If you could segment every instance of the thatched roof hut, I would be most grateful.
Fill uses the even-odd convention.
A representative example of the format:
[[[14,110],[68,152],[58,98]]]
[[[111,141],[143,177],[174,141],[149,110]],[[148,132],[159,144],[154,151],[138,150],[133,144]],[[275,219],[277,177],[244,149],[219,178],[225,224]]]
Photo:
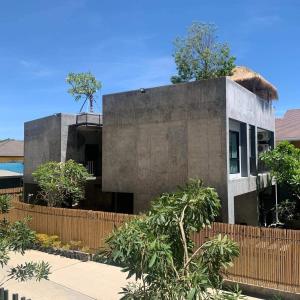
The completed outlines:
[[[234,68],[232,77],[231,75],[230,77],[231,79],[246,88],[260,97],[267,100],[273,100],[278,99],[278,93],[276,88],[264,78],[259,74],[253,71],[246,67],[242,66],[238,66]]]

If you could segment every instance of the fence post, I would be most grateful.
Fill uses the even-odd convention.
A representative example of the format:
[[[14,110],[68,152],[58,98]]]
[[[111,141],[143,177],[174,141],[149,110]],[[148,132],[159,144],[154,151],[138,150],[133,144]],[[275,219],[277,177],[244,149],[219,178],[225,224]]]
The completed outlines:
[[[26,297],[21,297],[21,300],[26,300]]]
[[[18,300],[18,294],[13,294],[12,296],[13,300]]]
[[[4,290],[4,300],[10,300],[8,299],[9,295],[8,290]]]
[[[1,288],[0,291],[0,300],[4,300],[4,288]]]

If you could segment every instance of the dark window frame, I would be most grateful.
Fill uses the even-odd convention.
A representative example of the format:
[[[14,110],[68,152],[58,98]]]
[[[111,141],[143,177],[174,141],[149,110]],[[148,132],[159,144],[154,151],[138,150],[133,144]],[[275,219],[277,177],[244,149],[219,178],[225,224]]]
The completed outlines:
[[[238,131],[230,130],[229,131],[229,168],[230,174],[239,174],[240,172],[240,134]],[[231,144],[232,139],[232,135],[235,135],[236,143],[237,147],[236,151],[237,153],[237,157],[232,157],[232,152],[233,154],[232,147],[232,142]],[[237,167],[237,171],[233,172],[231,170],[232,163],[233,161],[237,162],[235,164]]]
[[[248,156],[249,156],[250,175],[254,175],[254,177],[257,173],[257,163],[256,159],[257,155],[257,144],[256,133],[257,131],[255,126],[250,124],[249,125],[249,152]]]

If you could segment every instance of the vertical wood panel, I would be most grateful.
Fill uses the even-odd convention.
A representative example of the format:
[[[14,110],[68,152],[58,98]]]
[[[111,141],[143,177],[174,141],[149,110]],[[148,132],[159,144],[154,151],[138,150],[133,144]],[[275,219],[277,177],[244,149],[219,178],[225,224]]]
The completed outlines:
[[[197,246],[201,245],[205,241],[219,233],[223,235],[227,234],[229,238],[236,241],[239,245],[240,249],[240,256],[234,261],[234,266],[228,269],[226,273],[229,279],[237,282],[278,289],[284,291],[300,293],[300,231],[294,230],[279,229],[263,228],[239,225],[233,225],[221,223],[214,223],[208,233],[202,234],[206,231],[204,230],[199,233],[194,234],[193,238]]]
[[[263,228],[239,225],[235,225],[220,223],[213,223],[211,228],[205,228],[201,232],[193,234],[193,239],[195,242],[196,246],[201,246],[204,242],[220,233],[223,235],[227,234],[229,238],[237,242],[240,248],[240,255],[235,261],[233,267],[229,268],[226,272],[228,279],[238,282],[282,290],[284,291],[300,293],[300,231],[292,230]],[[58,235],[63,242],[70,242],[70,240],[82,241],[87,246],[93,249],[104,247],[105,238],[112,232],[114,228],[119,226],[127,220],[133,217],[132,215],[120,214],[106,212],[81,210],[58,208],[53,208],[42,206],[34,206],[17,201],[23,189],[7,189],[5,190],[0,190],[0,194],[10,193],[13,197],[13,208],[9,214],[9,220],[14,221],[19,220],[27,216],[32,216],[30,227],[34,230],[42,233]]]

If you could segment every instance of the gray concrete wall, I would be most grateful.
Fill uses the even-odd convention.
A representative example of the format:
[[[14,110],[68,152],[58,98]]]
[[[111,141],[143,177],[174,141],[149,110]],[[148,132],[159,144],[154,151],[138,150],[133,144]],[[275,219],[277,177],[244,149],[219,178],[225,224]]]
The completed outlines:
[[[76,115],[61,114],[61,126],[60,130],[61,140],[61,150],[60,161],[64,162],[68,159],[67,157],[68,145],[70,130],[69,131],[70,125],[76,124]]]
[[[227,127],[229,127],[230,119],[245,123],[248,125],[253,125],[260,128],[274,132],[275,130],[275,116],[272,101],[268,101],[260,98],[248,90],[228,78],[226,80],[227,110]],[[256,177],[250,175],[249,152],[249,131],[247,128],[246,132],[247,150],[244,149],[244,157],[246,154],[247,160],[246,162],[248,174],[242,174],[245,176],[238,178],[232,178],[229,173],[227,177],[228,179],[228,220],[231,224],[235,222],[234,202],[235,197],[242,194],[256,191]],[[229,132],[227,132],[227,150],[229,154]],[[229,169],[229,155],[226,161]]]
[[[216,188],[223,201],[223,216],[226,220],[227,208],[226,118],[226,78],[146,89],[145,93],[135,91],[103,96],[103,174],[102,185],[104,191],[123,192],[134,193],[134,212],[146,210],[152,198],[164,192],[175,190],[177,186],[185,183],[190,178],[202,178],[206,184]]]
[[[66,157],[68,134],[68,128],[70,124],[74,124],[75,120],[75,115],[58,114],[27,122],[24,125],[24,183],[33,183],[32,174],[40,164],[49,161],[64,161]]]
[[[273,102],[262,99],[257,96],[253,93],[243,87],[235,82],[228,78],[226,79],[227,109],[227,118],[231,118],[235,120],[254,125],[263,129],[269,130],[275,132],[275,120],[273,106]]]
[[[237,224],[241,224],[254,226],[258,226],[258,214],[257,199],[257,195],[255,191],[247,193],[237,196],[235,196],[234,200],[235,222]]]
[[[60,160],[60,154],[61,142],[60,135],[61,117],[60,115],[53,115],[40,119],[27,122],[24,125],[24,183],[33,183],[32,174],[38,166],[47,160]]]

